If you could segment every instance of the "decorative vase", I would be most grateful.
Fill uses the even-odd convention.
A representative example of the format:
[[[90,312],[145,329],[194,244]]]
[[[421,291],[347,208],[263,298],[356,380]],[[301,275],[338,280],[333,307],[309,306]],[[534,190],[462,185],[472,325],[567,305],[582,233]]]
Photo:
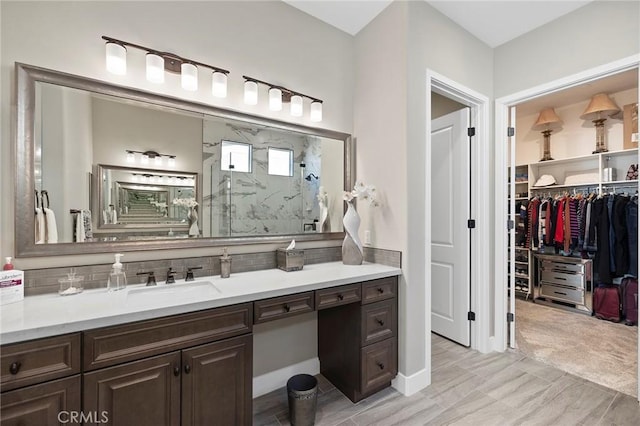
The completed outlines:
[[[345,265],[360,265],[363,261],[363,247],[358,235],[358,231],[360,224],[360,218],[351,201],[346,203],[348,207],[343,219],[344,229],[346,235],[342,246],[342,260]]]
[[[327,206],[323,203],[321,202],[319,203],[320,207],[320,219],[318,224],[317,225],[317,232],[321,233],[325,232],[329,232],[329,225],[327,221],[328,217],[328,210]]]
[[[196,207],[190,207],[187,216],[188,221],[189,225],[189,229],[188,233],[189,237],[195,237],[199,236],[198,218],[197,209]]]

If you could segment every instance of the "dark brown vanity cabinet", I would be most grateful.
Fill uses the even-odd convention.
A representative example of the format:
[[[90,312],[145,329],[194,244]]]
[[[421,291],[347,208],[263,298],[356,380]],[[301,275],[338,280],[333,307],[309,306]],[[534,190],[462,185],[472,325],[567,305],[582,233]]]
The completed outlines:
[[[83,411],[104,414],[109,419],[107,425],[249,425],[252,418],[252,303],[110,327],[85,332],[84,341]]]
[[[56,425],[61,423],[59,416],[62,416],[62,421],[67,420],[72,413],[79,413],[81,408],[80,347],[80,333],[66,335],[1,346],[1,375],[0,386],[1,390],[0,425],[23,425],[27,426]]]
[[[318,304],[318,351],[321,373],[352,401],[356,402],[390,385],[391,381],[397,374],[397,276],[364,282],[358,285],[357,299],[352,285],[316,291],[316,299],[326,300],[324,304]],[[343,304],[347,294],[352,303]],[[332,299],[335,303],[329,303]]]

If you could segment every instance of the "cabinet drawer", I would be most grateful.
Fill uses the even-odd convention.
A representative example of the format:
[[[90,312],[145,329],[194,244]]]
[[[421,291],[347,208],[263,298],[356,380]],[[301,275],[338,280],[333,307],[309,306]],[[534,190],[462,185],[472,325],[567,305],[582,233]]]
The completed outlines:
[[[389,277],[370,281],[362,283],[362,304],[371,303],[396,297],[397,293],[397,277]]]
[[[321,290],[317,290],[315,293],[315,305],[317,310],[319,310],[332,307],[360,301],[361,299],[361,284],[354,284]]]
[[[544,270],[546,271],[542,271],[541,277],[542,281],[554,283],[568,286],[572,286],[580,288],[583,288],[584,279],[584,275],[568,273],[564,273],[552,271],[548,271]]]
[[[24,386],[75,374],[80,372],[80,333],[65,335],[2,346],[1,357],[1,380],[0,389],[4,391]]]
[[[313,311],[314,309],[314,292],[306,292],[297,294],[261,300],[254,302],[254,323],[257,324]]]
[[[365,395],[370,392],[375,391],[389,383],[397,375],[397,347],[395,338],[391,338],[365,347],[361,351],[361,394]]]
[[[395,337],[397,333],[396,316],[396,300],[388,300],[380,302],[366,305],[361,308],[361,323],[362,327],[361,336],[361,345],[365,346],[388,338]]]
[[[578,263],[568,263],[553,261],[544,260],[542,263],[542,267],[544,270],[551,271],[562,272],[577,273],[584,274],[584,264]]]
[[[205,343],[250,332],[252,328],[251,316],[252,312],[252,303],[220,308],[180,315],[93,330],[84,333],[84,354],[83,359],[85,371],[104,367]]]
[[[578,304],[584,304],[584,291],[577,289],[555,285],[550,283],[542,282],[540,292],[540,296],[547,297],[557,300]]]

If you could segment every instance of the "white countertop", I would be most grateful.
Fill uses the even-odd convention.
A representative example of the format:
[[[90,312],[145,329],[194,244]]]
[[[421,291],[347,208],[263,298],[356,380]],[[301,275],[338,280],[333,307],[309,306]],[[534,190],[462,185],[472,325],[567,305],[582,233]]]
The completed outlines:
[[[286,272],[276,269],[231,274],[229,278],[223,279],[218,276],[197,278],[196,282],[210,281],[215,286],[213,292],[208,284],[206,290],[201,292],[198,286],[183,292],[176,291],[185,280],[177,280],[176,284],[168,285],[161,283],[156,287],[146,287],[142,284],[130,285],[123,291],[109,292],[105,289],[91,290],[72,296],[61,296],[53,294],[25,297],[24,301],[0,306],[0,343],[5,344],[143,320],[247,302],[279,296],[392,276],[401,275],[401,269],[380,264],[344,265],[341,261],[319,264],[305,265],[302,271]]]

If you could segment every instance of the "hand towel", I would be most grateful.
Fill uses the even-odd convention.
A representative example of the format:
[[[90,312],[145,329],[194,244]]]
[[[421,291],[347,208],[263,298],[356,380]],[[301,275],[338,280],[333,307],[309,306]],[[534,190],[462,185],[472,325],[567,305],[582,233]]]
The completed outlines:
[[[45,243],[57,243],[58,241],[57,223],[56,222],[55,214],[52,209],[47,208],[43,208],[46,224],[46,230]]]
[[[35,225],[35,236],[36,244],[44,244],[46,236],[45,223],[45,218],[43,212],[41,208],[36,208]]]
[[[85,240],[84,221],[83,214],[84,213],[80,212],[76,214],[75,219],[76,220],[75,224],[75,228],[76,232],[75,239],[76,242],[84,242]]]
[[[92,229],[92,218],[91,211],[89,210],[82,210],[82,214],[84,231],[85,239],[91,239],[93,238]]]
[[[115,208],[111,213],[111,223],[113,224],[117,224],[118,222],[117,211],[116,213]]]

